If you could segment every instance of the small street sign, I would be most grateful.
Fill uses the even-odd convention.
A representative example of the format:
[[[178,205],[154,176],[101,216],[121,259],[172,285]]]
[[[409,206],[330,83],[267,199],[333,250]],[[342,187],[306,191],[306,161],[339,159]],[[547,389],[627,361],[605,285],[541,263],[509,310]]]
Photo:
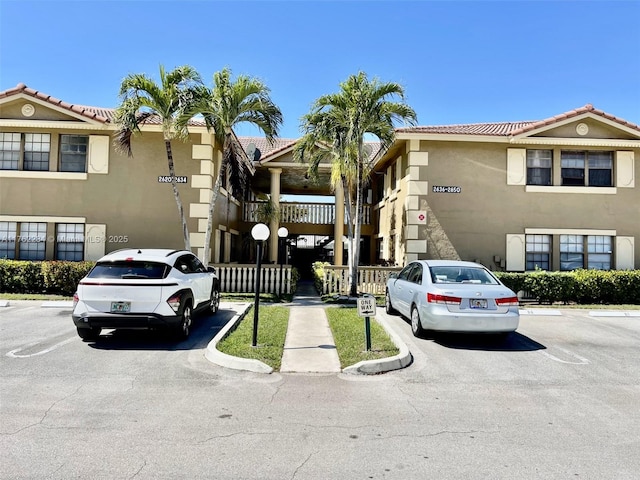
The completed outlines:
[[[376,301],[375,297],[371,296],[372,297],[361,297],[357,299],[357,307],[359,316],[368,317],[375,316],[376,310]]]

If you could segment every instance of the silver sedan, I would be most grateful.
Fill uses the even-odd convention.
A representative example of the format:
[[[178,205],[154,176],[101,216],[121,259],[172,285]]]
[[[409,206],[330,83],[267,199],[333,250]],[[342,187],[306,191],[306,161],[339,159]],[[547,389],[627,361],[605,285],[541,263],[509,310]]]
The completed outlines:
[[[474,332],[506,334],[517,329],[519,322],[519,302],[516,294],[501,283],[488,269],[478,263],[459,261],[431,260],[422,260],[409,263],[401,272],[392,275],[387,282],[385,303],[387,313],[391,314],[397,312],[410,319],[413,335],[422,336],[426,330],[457,332]]]

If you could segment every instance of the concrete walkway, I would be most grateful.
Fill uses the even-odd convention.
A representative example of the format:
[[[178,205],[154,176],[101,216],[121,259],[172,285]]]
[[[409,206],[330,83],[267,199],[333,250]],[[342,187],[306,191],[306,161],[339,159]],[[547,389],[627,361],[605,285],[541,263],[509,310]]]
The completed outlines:
[[[312,282],[300,282],[290,308],[289,322],[280,371],[284,373],[333,373],[340,372],[341,368],[336,348],[322,302]]]

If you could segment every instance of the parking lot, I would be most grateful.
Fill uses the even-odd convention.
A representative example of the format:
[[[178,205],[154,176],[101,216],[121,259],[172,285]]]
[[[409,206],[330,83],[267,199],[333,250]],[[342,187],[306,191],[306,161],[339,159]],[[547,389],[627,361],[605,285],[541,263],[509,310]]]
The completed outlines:
[[[257,374],[223,369],[205,360],[203,351],[211,338],[235,313],[231,304],[224,304],[217,316],[201,317],[188,341],[178,343],[159,332],[107,332],[95,343],[83,343],[76,335],[68,308],[44,308],[34,302],[13,302],[0,310],[0,360],[2,380],[0,415],[0,478],[134,478],[389,479],[456,478],[633,479],[640,469],[640,354],[640,311],[606,313],[571,310],[537,310],[523,313],[518,331],[506,343],[480,336],[438,335],[420,339],[412,337],[409,323],[378,308],[378,316],[385,318],[411,350],[414,360],[408,368],[378,376]]]

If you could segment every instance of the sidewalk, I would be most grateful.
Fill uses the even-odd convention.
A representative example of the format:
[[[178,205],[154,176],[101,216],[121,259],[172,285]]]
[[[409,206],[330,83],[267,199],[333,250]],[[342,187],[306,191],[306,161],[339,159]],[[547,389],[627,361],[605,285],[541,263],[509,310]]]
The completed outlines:
[[[300,282],[291,304],[289,322],[280,371],[284,373],[335,373],[341,371],[340,363],[335,345],[322,302],[312,282]]]

